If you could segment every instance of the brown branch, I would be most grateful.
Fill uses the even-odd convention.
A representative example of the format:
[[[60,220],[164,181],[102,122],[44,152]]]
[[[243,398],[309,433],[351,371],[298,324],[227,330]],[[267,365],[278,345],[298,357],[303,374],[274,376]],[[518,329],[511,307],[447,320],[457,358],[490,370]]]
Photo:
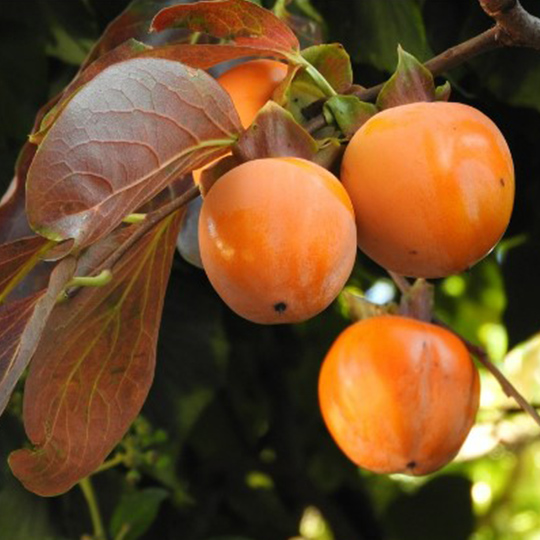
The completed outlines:
[[[137,230],[109,257],[92,274],[97,275],[105,269],[111,270],[127,251],[155,226],[168,216],[181,208],[199,195],[200,191],[198,185],[193,185],[184,193],[180,196],[176,198],[171,202],[163,206],[154,212],[150,213],[143,222],[139,225]]]
[[[494,19],[496,23],[495,28],[498,30],[497,41],[505,46],[513,46],[533,48],[540,51],[540,19],[531,15],[523,8],[518,0],[479,0],[480,5],[487,15]]]
[[[435,77],[456,67],[468,61],[481,54],[503,47],[526,47],[540,50],[540,20],[526,11],[517,0],[479,0],[481,7],[495,22],[495,26],[472,38],[449,49],[429,60],[424,64]],[[363,101],[374,101],[385,83],[368,88],[357,88],[351,93]],[[313,133],[327,124],[322,113],[309,120],[304,127],[309,133]]]
[[[536,409],[527,401],[490,359],[486,351],[481,347],[472,343],[459,334],[439,319],[433,317],[433,322],[451,332],[459,338],[465,345],[470,353],[475,356],[480,363],[490,372],[497,381],[506,395],[514,399],[523,411],[530,415],[533,420],[540,426],[540,416]],[[410,290],[412,286],[406,278],[388,270],[390,276],[402,294],[407,294]]]
[[[506,395],[514,399],[522,409],[524,411],[540,426],[540,416],[537,411],[520,393],[490,359],[486,351],[482,348],[466,340],[462,337],[458,335],[459,338],[463,341],[467,348],[477,359],[493,376],[497,381]],[[437,324],[442,325],[441,321],[437,321]]]

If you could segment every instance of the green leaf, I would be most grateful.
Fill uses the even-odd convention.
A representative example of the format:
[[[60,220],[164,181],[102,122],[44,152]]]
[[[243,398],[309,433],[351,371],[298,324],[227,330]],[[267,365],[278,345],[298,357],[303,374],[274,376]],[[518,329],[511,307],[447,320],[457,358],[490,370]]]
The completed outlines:
[[[7,477],[0,491],[0,514],[1,536],[7,540],[48,540],[54,538],[54,529],[49,515],[47,501],[28,492],[14,481],[13,477]]]
[[[319,73],[336,92],[342,92],[348,89],[352,83],[352,69],[349,55],[339,43],[313,46],[302,51],[302,57],[316,69]],[[297,122],[303,123],[306,119],[303,111],[311,105],[328,97],[326,93],[305,69],[295,69],[280,86],[275,95],[275,99],[292,113]]]
[[[433,56],[428,45],[420,5],[416,0],[350,0],[346,2],[337,2],[333,0],[320,0],[317,5],[335,31],[333,38],[342,43],[351,54],[355,63],[369,64],[380,70],[391,72],[396,64],[396,48],[399,43],[407,50],[423,60]]]
[[[378,109],[375,105],[369,103],[363,102],[355,96],[335,96],[326,101],[324,106],[324,110],[327,120],[334,120],[347,139],[350,139],[363,124],[370,118],[377,113]]]
[[[123,495],[118,505],[115,509],[110,522],[110,533],[111,537],[115,538],[119,535],[121,531],[127,530],[127,533],[121,538],[124,540],[135,540],[143,536],[156,518],[161,504],[168,498],[169,494],[167,491],[159,488],[148,488],[143,490],[129,493]]]
[[[345,149],[345,145],[342,144],[340,140],[334,137],[330,137],[318,141],[319,147],[317,152],[313,159],[314,162],[331,171],[342,155]],[[333,171],[337,174],[337,171]]]
[[[316,45],[303,50],[301,54],[310,64],[312,64],[334,89],[337,92],[344,92],[353,84],[353,75],[350,56],[341,44],[337,43],[330,44]],[[298,77],[310,77],[305,73],[301,73]]]

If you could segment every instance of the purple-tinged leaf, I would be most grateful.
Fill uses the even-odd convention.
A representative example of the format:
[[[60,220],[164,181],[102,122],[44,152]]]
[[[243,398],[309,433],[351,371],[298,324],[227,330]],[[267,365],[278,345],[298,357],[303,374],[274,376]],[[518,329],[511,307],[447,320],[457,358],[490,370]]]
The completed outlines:
[[[73,298],[58,305],[50,319],[43,339],[32,361],[24,395],[24,418],[27,434],[34,445],[34,449],[21,449],[11,454],[9,461],[13,472],[29,490],[46,497],[64,492],[99,466],[121,438],[142,407],[153,378],[157,339],[165,293],[181,217],[181,211],[161,222],[128,251],[115,267],[112,282],[101,288],[80,290]]]
[[[271,12],[247,0],[216,0],[212,1],[202,1],[192,4],[182,4],[163,9],[156,16],[152,22],[151,31],[161,31],[166,29],[179,27],[188,29],[195,32],[202,32],[218,38],[230,40],[239,46],[262,49],[278,53],[293,54],[299,52],[299,44],[297,38],[289,27]]]
[[[62,92],[56,104],[47,113],[43,118],[38,130],[34,131],[30,136],[29,140],[34,144],[39,145],[52,126],[69,102],[76,94],[79,89],[93,79],[105,69],[117,63],[140,56],[144,51],[151,50],[151,47],[145,45],[133,39],[131,39],[120,45],[116,48],[102,55],[84,70],[80,72]]]
[[[56,303],[58,296],[73,274],[76,264],[75,259],[69,257],[58,264],[52,272],[48,287],[26,298],[0,306],[0,415],[3,412],[14,389],[17,382],[26,368],[36,349],[41,338],[48,319]]]
[[[377,98],[377,107],[381,110],[410,103],[419,102],[427,102],[443,100],[447,100],[450,93],[450,85],[447,83],[441,87],[436,88],[432,73],[420,62],[412,55],[406,52],[399,45],[398,50],[398,64],[395,72],[385,84],[381,90]]]
[[[43,256],[51,248],[51,243],[44,238],[39,236],[33,236],[20,239],[6,244],[0,245],[0,304],[2,304],[8,296],[35,267],[41,261]]]
[[[27,210],[30,224],[39,234],[56,241],[74,239],[74,247],[85,247],[111,232],[129,214],[151,199],[173,180],[225,153],[242,129],[234,107],[228,95],[215,80],[205,73],[168,60],[149,58],[137,58],[115,64],[103,71],[78,91],[66,106],[38,149],[29,171],[27,185]]]
[[[177,61],[192,67],[206,70],[220,63],[241,58],[259,56],[266,57],[270,55],[286,59],[288,57],[283,53],[261,48],[257,49],[246,47],[241,47],[234,45],[219,45],[203,44],[197,45],[181,44],[155,48],[142,53],[141,56],[146,57],[163,58]]]
[[[317,143],[309,133],[295,121],[292,115],[273,101],[269,101],[260,111],[251,125],[242,135],[237,143],[233,148],[233,153],[243,161],[272,157],[297,157],[312,160],[318,149]]]

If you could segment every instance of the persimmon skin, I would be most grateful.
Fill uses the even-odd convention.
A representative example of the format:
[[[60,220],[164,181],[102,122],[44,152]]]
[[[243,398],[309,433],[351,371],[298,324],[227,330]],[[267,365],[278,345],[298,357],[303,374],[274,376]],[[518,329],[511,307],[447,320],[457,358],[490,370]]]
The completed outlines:
[[[478,407],[480,386],[478,373],[467,350],[461,341],[449,331],[431,324],[398,316],[379,316],[355,323],[340,334],[330,349],[324,361],[319,378],[319,401],[324,420],[332,436],[342,451],[354,462],[361,467],[377,473],[402,473],[412,475],[423,475],[433,472],[448,463],[457,453],[474,422]]]
[[[259,111],[272,97],[275,90],[285,77],[288,69],[286,64],[274,60],[262,59],[257,59],[240,64],[224,72],[217,80],[230,96],[239,115],[243,127],[247,129]]]
[[[251,321],[264,324],[289,323],[304,321],[326,308],[337,296],[351,273],[356,255],[356,232],[353,208],[345,189],[334,175],[320,166],[300,158],[267,158],[246,162],[223,175],[213,186],[203,201],[199,225],[199,239],[201,256],[206,273],[214,288],[233,311]]]
[[[514,169],[510,151],[502,134],[493,122],[481,112],[467,105],[442,102],[427,103],[421,102],[388,109],[369,119],[351,139],[342,161],[341,179],[351,197],[357,218],[358,242],[361,250],[383,267],[405,276],[431,278],[448,276],[469,268],[489,253],[504,233],[510,220],[514,198]]]
[[[217,80],[230,96],[237,111],[243,127],[248,129],[259,111],[272,97],[275,90],[285,77],[288,69],[286,64],[274,60],[258,59],[240,64],[224,72]],[[203,170],[218,161],[221,157],[192,172],[195,184],[199,184]]]

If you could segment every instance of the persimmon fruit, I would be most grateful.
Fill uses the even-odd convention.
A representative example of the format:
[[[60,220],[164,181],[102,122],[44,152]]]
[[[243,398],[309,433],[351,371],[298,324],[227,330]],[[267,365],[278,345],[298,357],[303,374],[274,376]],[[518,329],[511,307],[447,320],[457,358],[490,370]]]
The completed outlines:
[[[238,113],[243,127],[248,128],[259,111],[272,97],[273,93],[286,76],[288,68],[286,64],[274,60],[262,59],[256,59],[240,64],[228,70],[218,77],[217,80],[230,96]]]
[[[413,277],[436,278],[458,273],[470,267],[489,253],[504,233],[510,220],[514,197],[514,172],[511,154],[504,137],[494,123],[480,111],[464,104],[441,102],[421,102],[399,106],[382,111],[371,118],[355,133],[345,152],[342,164],[341,179],[351,198],[355,209],[359,248],[380,265],[399,274]]]
[[[355,323],[340,334],[330,349],[323,363],[319,380],[319,400],[324,421],[337,444],[346,455],[359,466],[377,473],[403,473],[413,475],[427,474],[438,469],[450,461],[458,451],[473,424],[479,403],[479,375],[463,342],[449,331],[428,323],[399,316],[378,316]]]
[[[327,307],[339,293],[351,273],[356,255],[356,231],[353,208],[345,189],[333,174],[316,164],[299,158],[266,158],[246,162],[228,172],[218,179],[204,199],[199,222],[199,239],[202,262],[211,284],[226,303],[238,314],[254,322],[266,324],[300,322],[312,317]]]
[[[230,96],[244,128],[249,127],[259,111],[272,97],[273,93],[286,76],[288,68],[286,64],[274,60],[262,59],[256,59],[240,64],[224,72],[217,80]],[[198,185],[203,170],[213,164],[217,160],[192,172],[194,181]]]

